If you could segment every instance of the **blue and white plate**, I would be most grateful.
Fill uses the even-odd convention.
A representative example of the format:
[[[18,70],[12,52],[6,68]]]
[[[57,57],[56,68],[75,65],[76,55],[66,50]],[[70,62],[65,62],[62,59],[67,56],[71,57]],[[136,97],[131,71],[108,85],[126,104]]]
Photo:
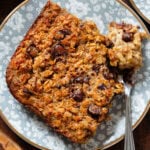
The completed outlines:
[[[139,16],[140,14],[142,18],[146,20],[144,21],[147,21],[150,25],[150,0],[130,0],[131,3],[136,10],[139,14]]]
[[[101,148],[104,149],[111,146],[116,143],[122,139],[125,131],[125,115],[124,113],[125,109],[125,105],[123,100],[117,101],[113,101],[113,106],[110,113],[112,119],[100,125],[96,135],[86,144],[74,144],[70,142],[60,135],[56,133],[50,128],[45,125],[41,120],[34,115],[30,113],[18,102],[15,99],[10,93],[5,80],[5,74],[6,68],[11,57],[19,43],[23,38],[27,31],[34,21],[40,12],[41,9],[45,4],[47,0],[29,0],[31,1],[25,0],[27,1],[22,4],[15,10],[10,18],[7,17],[8,21],[5,20],[1,26],[0,37],[0,112],[1,116],[13,131],[26,141],[35,146],[41,149],[62,150],[93,150],[97,148]],[[114,0],[53,0],[60,5],[65,8],[72,13],[83,19],[90,19],[94,21],[97,25],[102,33],[107,33],[107,27],[109,22],[113,21],[120,22],[124,21],[128,23],[132,23],[140,26],[142,31],[145,28],[142,23],[132,11],[132,13],[121,4]],[[141,70],[138,74],[137,77],[139,80],[134,89],[132,95],[132,112],[133,128],[135,128],[141,121],[148,110],[149,105],[150,93],[150,41],[145,41],[143,45],[144,65]]]

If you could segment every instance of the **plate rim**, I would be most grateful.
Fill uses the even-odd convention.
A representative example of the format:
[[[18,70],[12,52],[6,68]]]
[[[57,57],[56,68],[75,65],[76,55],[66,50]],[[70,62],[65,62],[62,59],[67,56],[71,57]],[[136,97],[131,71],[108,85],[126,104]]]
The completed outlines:
[[[144,15],[142,11],[138,8],[134,1],[135,0],[129,0],[129,1],[132,5],[133,7],[136,11],[146,22],[150,24],[150,19]]]
[[[11,130],[18,136],[23,140],[29,144],[39,149],[44,150],[48,150],[48,149],[44,147],[39,145],[39,144],[32,141],[28,138],[26,137],[18,131],[10,124],[8,119],[6,118],[1,109],[0,110],[0,116],[2,119]],[[129,7],[126,3],[121,0],[115,0],[118,2],[125,8],[131,12],[134,17],[138,20],[148,35],[150,39],[150,33],[149,31],[142,20],[140,18],[135,12],[132,8]],[[25,0],[22,2],[13,9],[5,18],[0,25],[0,31],[1,31],[7,22],[14,13],[29,2],[31,0]],[[134,130],[141,122],[149,110],[150,108],[150,100],[149,100],[144,111],[140,117],[135,123],[132,127],[132,130]],[[111,142],[105,145],[100,148],[97,148],[97,150],[104,150],[109,148],[120,142],[120,141],[124,139],[124,133],[123,135]],[[128,0],[131,1],[133,0]]]

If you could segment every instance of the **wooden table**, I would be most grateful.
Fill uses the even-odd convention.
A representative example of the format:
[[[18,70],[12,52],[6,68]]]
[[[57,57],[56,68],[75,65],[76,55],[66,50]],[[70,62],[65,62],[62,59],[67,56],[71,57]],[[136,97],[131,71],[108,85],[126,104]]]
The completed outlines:
[[[2,145],[4,142],[5,144],[5,150],[20,150],[18,149],[25,150],[37,150],[37,149],[28,144],[21,139],[10,130],[6,125],[0,117],[0,150],[3,150]],[[139,126],[135,129],[134,134],[135,140],[136,150],[150,150],[150,109],[149,111]],[[11,10],[21,2],[24,0],[1,0],[0,3],[0,24],[3,20]],[[123,150],[123,148],[124,142],[122,141],[117,144],[107,150]],[[130,4],[127,0],[123,0],[129,5],[130,7]],[[145,23],[149,29],[150,31],[150,25],[149,25],[146,23]]]

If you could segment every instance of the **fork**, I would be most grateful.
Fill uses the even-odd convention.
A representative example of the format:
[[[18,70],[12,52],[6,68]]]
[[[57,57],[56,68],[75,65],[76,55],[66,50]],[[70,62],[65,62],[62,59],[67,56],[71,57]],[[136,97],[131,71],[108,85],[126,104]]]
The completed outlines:
[[[135,150],[134,138],[133,137],[132,126],[131,111],[131,93],[133,85],[129,83],[124,81],[122,76],[119,76],[119,81],[123,83],[125,90],[125,102],[126,106],[124,107],[126,107],[125,116],[125,137],[124,146],[124,150]]]

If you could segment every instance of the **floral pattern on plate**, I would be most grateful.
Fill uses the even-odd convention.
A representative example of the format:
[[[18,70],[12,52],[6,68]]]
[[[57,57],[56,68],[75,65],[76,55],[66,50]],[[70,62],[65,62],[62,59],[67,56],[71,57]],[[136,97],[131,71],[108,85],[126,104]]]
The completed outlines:
[[[131,3],[132,1],[141,12],[149,21],[150,23],[150,0],[131,0]],[[139,13],[139,12],[138,11],[138,13]]]
[[[26,32],[40,12],[41,9],[45,4],[47,0],[30,0],[27,4],[20,9],[15,12],[3,28],[0,33],[0,99],[0,109],[5,117],[8,121],[11,126],[19,132],[22,136],[38,145],[48,149],[55,150],[93,150],[98,147],[102,147],[111,142],[115,140],[124,134],[124,125],[125,119],[124,115],[125,107],[123,100],[117,101],[113,100],[113,106],[110,111],[111,119],[110,121],[105,122],[100,125],[96,135],[86,144],[75,144],[70,142],[60,135],[56,133],[50,128],[45,125],[39,118],[29,112],[18,102],[14,98],[10,93],[5,80],[5,74],[6,68],[9,62],[11,57],[20,41],[22,40]],[[95,21],[97,25],[102,33],[107,33],[107,27],[109,22],[114,21],[119,22],[123,21],[135,24],[141,26],[135,17],[115,0],[81,0],[83,1],[75,0],[53,0],[60,5],[68,10],[72,13],[83,19],[89,19]],[[137,77],[139,80],[138,84],[134,88],[132,96],[132,112],[133,126],[141,116],[149,102],[150,96],[150,91],[149,93],[150,85],[150,51],[150,42],[145,41],[143,48],[144,61],[144,65],[140,72],[138,73]]]

